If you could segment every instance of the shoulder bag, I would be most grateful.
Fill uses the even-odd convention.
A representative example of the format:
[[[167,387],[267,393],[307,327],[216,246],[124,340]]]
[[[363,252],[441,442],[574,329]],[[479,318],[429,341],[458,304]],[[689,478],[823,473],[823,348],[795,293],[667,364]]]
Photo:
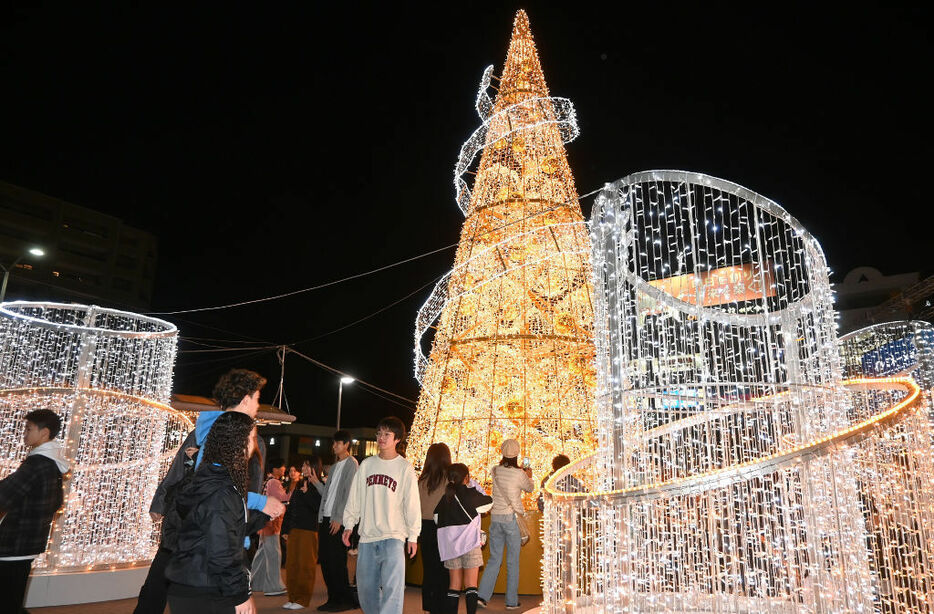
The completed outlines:
[[[469,552],[482,545],[480,525],[481,519],[479,514],[471,518],[455,494],[455,500],[470,522],[462,525],[450,525],[438,528],[438,547],[440,559],[444,561],[457,558]]]

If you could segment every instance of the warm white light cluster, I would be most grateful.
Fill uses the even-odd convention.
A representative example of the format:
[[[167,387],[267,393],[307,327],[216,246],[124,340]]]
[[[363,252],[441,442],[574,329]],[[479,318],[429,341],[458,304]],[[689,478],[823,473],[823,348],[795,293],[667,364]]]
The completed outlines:
[[[909,358],[889,356],[908,336],[903,329],[885,337],[871,333],[837,344],[827,267],[819,244],[780,206],[734,183],[676,170],[635,174],[608,186],[597,200],[593,217],[598,397],[601,450],[557,473],[546,486],[550,498],[545,517],[544,609],[553,612],[590,609],[617,612],[928,612],[934,602],[934,469],[930,424],[925,414],[929,399],[911,378],[865,378],[917,370]],[[924,334],[912,334],[908,343],[916,348],[926,343]],[[879,371],[865,367],[880,362],[902,368]]]
[[[419,310],[416,320],[414,352],[415,358],[415,377],[421,383],[430,362],[423,352],[423,338],[438,320],[445,309],[455,306],[463,300],[470,300],[470,294],[482,291],[483,287],[524,268],[546,266],[553,260],[570,256],[587,258],[590,254],[586,236],[587,229],[585,222],[571,222],[551,225],[517,233],[493,245],[477,250],[472,259],[457,266],[438,281],[428,299]],[[509,247],[526,242],[540,243],[555,240],[559,237],[573,239],[562,243],[562,250],[549,251],[536,255],[535,259],[526,259],[497,268],[484,278],[473,283],[465,283],[471,276],[471,269],[476,267],[477,263],[491,260],[501,253],[508,253]],[[451,341],[436,338],[432,350],[441,353],[446,352],[448,346],[442,345]],[[452,278],[458,281],[456,285],[451,284]]]
[[[501,442],[515,437],[538,482],[550,470],[553,457],[562,453],[574,458],[595,449],[593,391],[595,387],[590,242],[563,144],[578,133],[572,104],[565,99],[550,97],[525,12],[519,11],[494,102],[486,93],[493,71],[485,70],[476,106],[483,123],[462,148],[455,170],[458,204],[466,215],[452,271],[441,279],[418,314],[415,333],[415,373],[422,387],[406,451],[418,470],[431,443],[446,442],[456,460],[465,463],[480,482],[490,486],[490,467],[501,459]],[[434,331],[430,354],[426,358],[421,340],[429,330]],[[469,172],[474,178],[471,191],[462,175]],[[526,498],[525,505],[535,506],[534,495]],[[480,153],[475,171],[468,171]]]
[[[159,479],[192,423],[169,405],[178,329],[168,322],[120,311],[70,304],[14,302],[0,305],[0,478],[15,470],[27,453],[22,440],[23,418],[31,409],[50,408],[63,418],[62,440],[66,457],[73,465],[65,481],[65,504],[52,529],[48,552],[33,565],[38,574],[120,567],[150,561],[158,544],[158,529],[148,517],[148,508]]]
[[[488,147],[495,147],[498,143],[508,147],[507,142],[518,132],[549,125],[555,126],[563,142],[570,142],[579,135],[579,129],[573,104],[569,99],[557,97],[535,97],[524,99],[488,117],[461,147],[454,173],[454,180],[456,200],[464,215],[469,215],[472,200],[471,191],[463,177],[471,166],[476,156]],[[485,93],[482,89],[477,102],[478,113],[482,115],[486,110],[485,103],[480,100]]]

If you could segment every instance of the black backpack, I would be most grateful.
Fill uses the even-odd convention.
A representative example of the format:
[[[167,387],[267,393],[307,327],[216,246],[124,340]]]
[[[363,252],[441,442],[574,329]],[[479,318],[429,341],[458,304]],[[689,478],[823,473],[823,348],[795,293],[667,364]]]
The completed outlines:
[[[165,498],[165,512],[161,529],[161,546],[173,552],[177,545],[177,533],[184,516],[179,510],[177,504],[178,495],[184,491],[194,478],[196,453],[193,458],[186,460],[184,473],[181,479],[173,485],[167,488]]]

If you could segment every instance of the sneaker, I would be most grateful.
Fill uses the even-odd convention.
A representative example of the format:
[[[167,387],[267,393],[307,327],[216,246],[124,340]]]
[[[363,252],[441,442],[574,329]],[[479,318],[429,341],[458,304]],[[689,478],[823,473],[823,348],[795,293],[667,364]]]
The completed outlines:
[[[282,607],[286,609],[293,610],[304,609],[305,606],[302,606],[301,604],[294,602],[289,602]]]
[[[292,609],[291,607],[293,604],[293,602],[289,601],[290,602],[286,602],[284,605],[280,606],[284,609]]]
[[[488,602],[484,599],[478,597],[477,604],[480,607],[485,608],[488,606]]]
[[[507,610],[516,610],[521,608],[521,603],[517,602],[516,604],[512,605],[506,605],[505,608]]]
[[[264,595],[268,597],[279,596],[286,594],[286,590],[282,590],[278,591],[270,592],[265,592]]]
[[[337,604],[329,600],[324,603],[316,607],[317,612],[318,611],[326,612],[333,611],[329,609],[333,607]]]

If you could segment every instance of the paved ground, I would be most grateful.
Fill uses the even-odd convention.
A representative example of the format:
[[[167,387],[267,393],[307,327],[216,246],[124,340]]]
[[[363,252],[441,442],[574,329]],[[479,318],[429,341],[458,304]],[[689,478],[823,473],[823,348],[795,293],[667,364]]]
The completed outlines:
[[[121,600],[68,606],[62,606],[30,609],[30,614],[131,614],[136,604],[136,599]],[[280,608],[287,600],[287,596],[267,597],[261,594],[254,596],[259,614],[283,614],[290,611]],[[421,614],[421,592],[419,587],[406,587],[403,614]],[[314,608],[325,601],[326,593],[319,569],[311,607],[297,612],[315,612]],[[494,595],[487,610],[479,609],[479,613],[493,613],[506,612],[503,595]],[[541,596],[519,596],[524,610],[538,607]],[[460,605],[460,612],[465,612],[465,606],[462,598]],[[362,614],[359,610],[347,614]]]

